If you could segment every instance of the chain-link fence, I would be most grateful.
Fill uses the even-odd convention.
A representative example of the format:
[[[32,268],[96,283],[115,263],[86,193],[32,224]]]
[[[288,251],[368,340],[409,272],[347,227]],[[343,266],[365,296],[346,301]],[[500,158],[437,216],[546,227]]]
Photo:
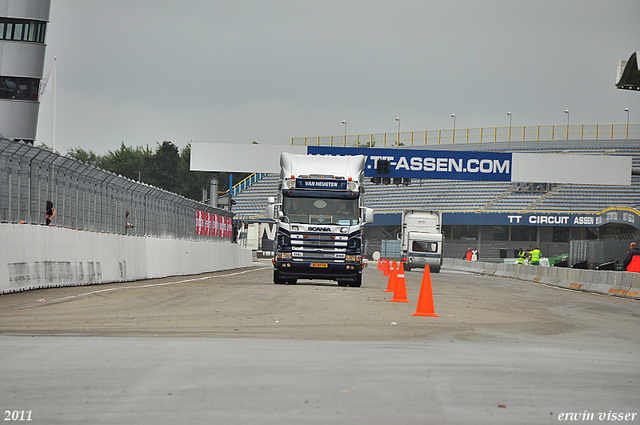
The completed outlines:
[[[193,240],[224,240],[230,238],[231,231],[202,232],[198,226],[198,212],[206,213],[207,217],[226,218],[221,222],[227,223],[233,215],[231,212],[216,208],[149,185],[131,180],[49,151],[20,142],[14,142],[0,138],[0,222],[35,224],[46,224],[45,218],[47,201],[51,201],[57,214],[50,225],[89,231]]]

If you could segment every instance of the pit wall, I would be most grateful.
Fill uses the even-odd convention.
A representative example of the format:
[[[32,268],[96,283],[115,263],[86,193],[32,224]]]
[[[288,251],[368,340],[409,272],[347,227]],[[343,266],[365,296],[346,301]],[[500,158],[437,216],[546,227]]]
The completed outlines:
[[[513,278],[528,281],[542,283],[563,288],[636,299],[640,299],[640,273],[635,273],[619,271],[609,271],[587,270],[557,267],[549,267],[513,264],[477,262],[444,258],[443,267],[488,275]]]
[[[239,244],[203,242],[112,234],[24,224],[4,224],[0,225],[0,294],[40,288],[99,284],[196,274],[252,266],[252,251],[240,248]]]

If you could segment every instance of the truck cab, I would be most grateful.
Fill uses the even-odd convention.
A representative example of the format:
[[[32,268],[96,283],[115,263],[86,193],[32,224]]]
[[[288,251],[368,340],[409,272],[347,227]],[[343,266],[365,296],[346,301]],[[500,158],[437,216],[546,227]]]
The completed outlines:
[[[325,279],[337,281],[340,286],[353,286],[358,287],[362,285],[363,254],[362,229],[365,224],[373,221],[373,211],[363,206],[364,187],[363,182],[365,157],[361,155],[341,157],[298,155],[283,153],[281,157],[281,176],[278,204],[274,198],[269,198],[268,217],[276,219],[277,231],[273,281],[277,284],[296,284],[298,279]]]
[[[442,263],[442,253],[444,237],[441,231],[441,213],[438,211],[416,210],[411,209],[403,211],[402,220],[402,229],[401,242],[402,260],[404,264],[404,269],[408,271],[414,268],[423,268],[429,266],[431,272],[439,273]]]

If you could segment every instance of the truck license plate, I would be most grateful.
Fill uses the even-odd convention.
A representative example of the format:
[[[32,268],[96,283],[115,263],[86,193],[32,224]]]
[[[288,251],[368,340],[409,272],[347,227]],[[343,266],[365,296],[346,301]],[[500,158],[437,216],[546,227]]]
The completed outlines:
[[[321,268],[327,268],[328,266],[328,264],[326,263],[310,263],[310,267]]]

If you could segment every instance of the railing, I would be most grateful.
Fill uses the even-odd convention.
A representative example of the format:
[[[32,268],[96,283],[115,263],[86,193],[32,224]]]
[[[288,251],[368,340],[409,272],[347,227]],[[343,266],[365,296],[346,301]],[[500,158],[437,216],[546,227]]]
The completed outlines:
[[[52,201],[56,210],[56,216],[50,225],[82,230],[133,235],[164,237],[192,240],[224,240],[220,236],[197,234],[197,212],[209,213],[210,217],[232,217],[233,214],[161,189],[131,180],[46,150],[19,142],[0,139],[0,222],[32,224],[45,224],[46,201]]]
[[[233,186],[231,192],[232,196],[236,196],[243,190],[253,185],[256,181],[261,179],[266,174],[262,173],[254,173],[249,176],[240,182]]]
[[[564,125],[495,127],[418,131],[332,136],[308,137],[292,137],[292,145],[315,146],[358,147],[420,146],[453,143],[471,143],[517,141],[564,140],[593,140],[640,139],[640,124],[591,124],[587,125]]]

